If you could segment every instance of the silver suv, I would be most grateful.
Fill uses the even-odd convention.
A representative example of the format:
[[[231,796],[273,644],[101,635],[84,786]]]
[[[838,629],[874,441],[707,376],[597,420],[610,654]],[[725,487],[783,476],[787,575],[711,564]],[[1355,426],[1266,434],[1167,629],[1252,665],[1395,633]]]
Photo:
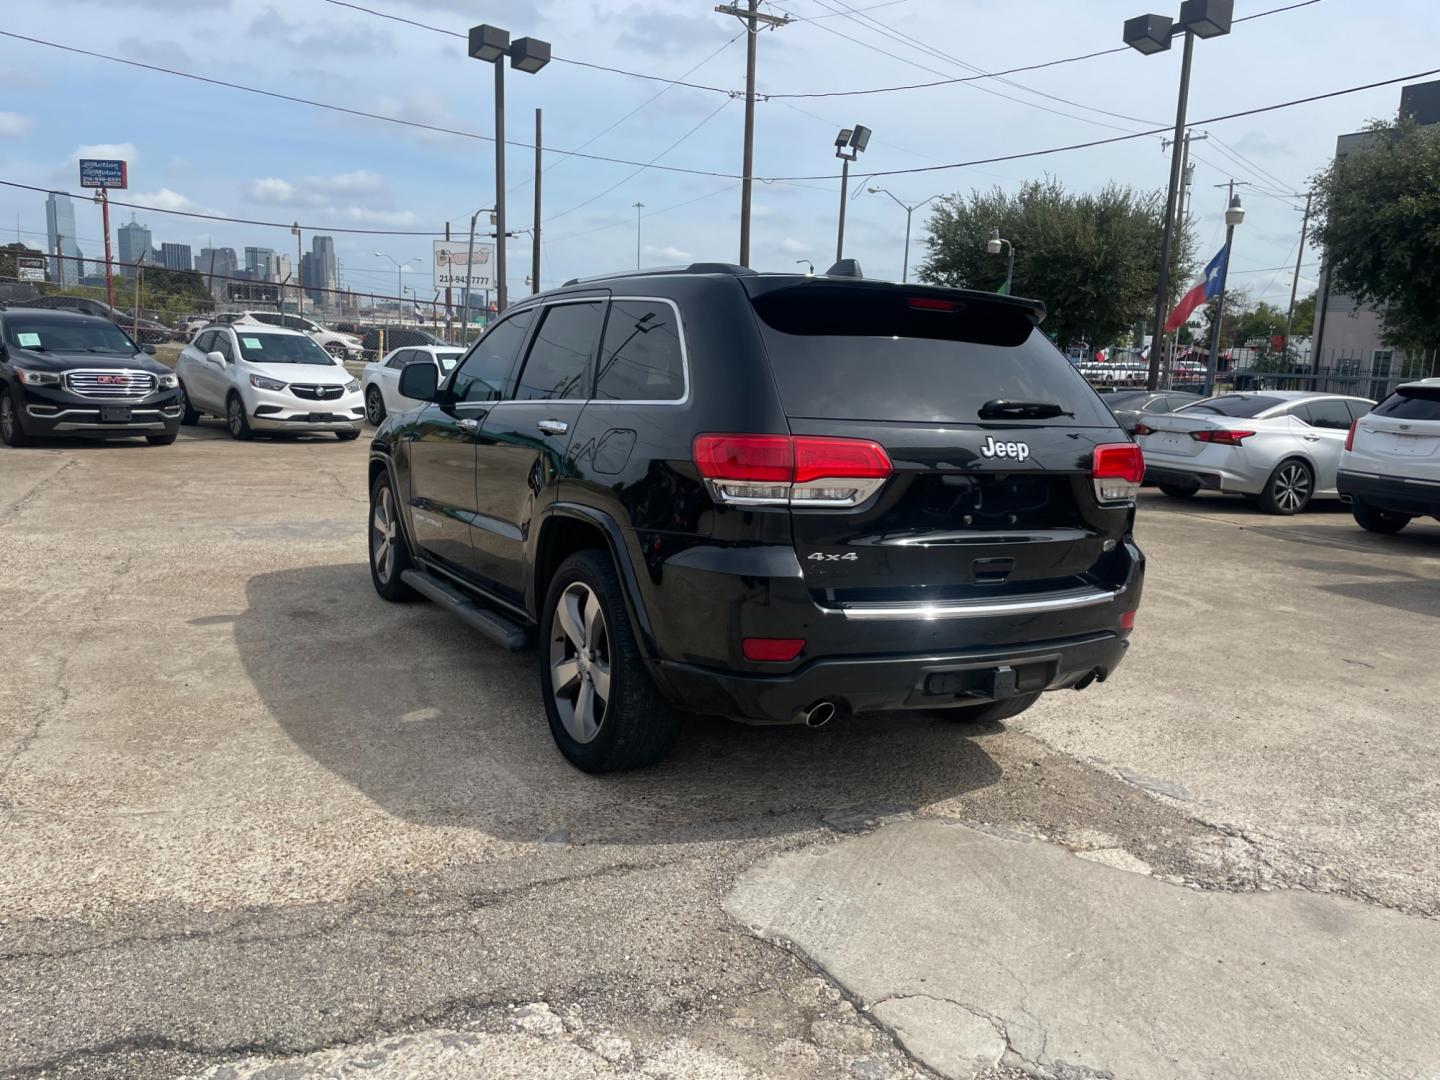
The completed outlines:
[[[1372,411],[1352,424],[1339,463],[1338,490],[1350,504],[1356,522],[1368,531],[1395,534],[1415,517],[1428,515],[1440,519],[1440,377],[1402,384]]]

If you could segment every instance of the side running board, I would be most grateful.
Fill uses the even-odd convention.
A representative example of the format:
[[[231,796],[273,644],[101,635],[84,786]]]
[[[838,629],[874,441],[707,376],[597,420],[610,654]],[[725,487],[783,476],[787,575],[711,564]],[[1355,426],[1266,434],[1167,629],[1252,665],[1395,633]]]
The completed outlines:
[[[531,633],[515,621],[428,573],[415,569],[406,569],[401,574],[402,581],[432,601],[443,606],[467,624],[510,652],[522,651],[533,644]]]

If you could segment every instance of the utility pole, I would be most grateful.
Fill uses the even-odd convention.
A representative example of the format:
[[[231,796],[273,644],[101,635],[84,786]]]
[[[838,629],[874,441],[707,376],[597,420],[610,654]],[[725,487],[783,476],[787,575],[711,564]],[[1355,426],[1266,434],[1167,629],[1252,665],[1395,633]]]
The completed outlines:
[[[1295,271],[1292,280],[1292,286],[1286,320],[1284,341],[1287,356],[1290,352],[1291,344],[1291,334],[1297,295],[1300,268],[1303,257],[1308,228],[1308,222],[1311,212],[1313,200],[1313,191],[1307,192],[1299,246],[1297,250]]]
[[[535,115],[534,205],[532,245],[532,294],[540,292],[542,189],[541,191],[542,168],[542,110],[536,107]]]
[[[145,256],[143,252],[139,257],[136,267],[133,316],[132,323],[132,335],[137,344],[139,343],[139,335],[138,324],[140,316],[140,310],[141,288]]]
[[[444,290],[447,331],[447,337],[453,315],[451,286],[447,284]],[[450,224],[447,220],[445,224],[445,238],[447,245],[447,260],[448,258],[448,245],[450,241]],[[447,266],[447,282],[453,274]],[[438,329],[438,315],[436,320]],[[450,266],[453,267],[453,261]]]
[[[1184,235],[1184,228],[1189,216],[1188,208],[1193,186],[1193,166],[1189,163],[1191,139],[1208,140],[1208,132],[1197,136],[1187,129],[1182,142],[1181,183],[1173,229],[1177,248]],[[1172,382],[1175,359],[1178,354],[1178,343],[1179,327],[1167,342],[1169,352],[1161,382],[1167,390]],[[1169,149],[1174,140],[1162,139],[1162,150]]]
[[[102,187],[99,192],[99,199],[102,210],[102,225],[104,236],[104,246],[106,270],[107,303],[113,312],[114,304],[114,294],[108,204],[108,190]]]
[[[641,212],[646,204],[638,201],[633,206],[637,211],[636,224],[636,265],[637,271],[641,266]]]
[[[744,9],[735,3],[717,5],[714,11],[738,17],[747,30],[747,59],[742,179],[739,262],[748,267],[750,263],[750,225],[751,217],[756,67],[756,46],[758,30],[762,24],[772,28],[786,25],[791,21],[789,17],[763,14],[758,11],[759,0],[748,0]]]
[[[1164,325],[1169,308],[1170,263],[1172,252],[1172,231],[1179,186],[1181,165],[1181,142],[1184,134],[1195,34],[1187,27],[1183,32],[1183,46],[1181,75],[1173,140],[1171,146],[1172,154],[1165,215],[1162,221],[1162,238],[1154,315],[1151,328],[1151,343],[1147,389],[1153,391],[1158,389],[1161,355],[1163,348]]]

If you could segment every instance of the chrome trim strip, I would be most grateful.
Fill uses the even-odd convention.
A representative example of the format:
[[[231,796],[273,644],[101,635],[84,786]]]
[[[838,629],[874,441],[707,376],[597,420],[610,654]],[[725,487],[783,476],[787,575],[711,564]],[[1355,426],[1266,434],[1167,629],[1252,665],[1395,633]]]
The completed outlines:
[[[976,618],[1048,612],[1100,605],[1114,601],[1123,590],[1078,589],[1060,593],[1052,593],[1029,599],[996,599],[953,604],[939,603],[900,605],[856,605],[821,610],[838,611],[847,619],[896,620],[900,619],[927,620],[955,618]]]

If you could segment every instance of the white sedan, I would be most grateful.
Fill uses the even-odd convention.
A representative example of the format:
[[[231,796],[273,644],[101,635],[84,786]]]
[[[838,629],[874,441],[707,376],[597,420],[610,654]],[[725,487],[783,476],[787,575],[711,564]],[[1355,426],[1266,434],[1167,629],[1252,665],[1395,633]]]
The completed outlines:
[[[399,391],[400,374],[404,367],[414,363],[430,363],[437,366],[442,381],[454,367],[464,350],[459,347],[439,345],[397,347],[381,359],[365,365],[361,378],[367,419],[374,425],[379,425],[390,411],[404,411],[420,406],[423,402],[401,395]]]

